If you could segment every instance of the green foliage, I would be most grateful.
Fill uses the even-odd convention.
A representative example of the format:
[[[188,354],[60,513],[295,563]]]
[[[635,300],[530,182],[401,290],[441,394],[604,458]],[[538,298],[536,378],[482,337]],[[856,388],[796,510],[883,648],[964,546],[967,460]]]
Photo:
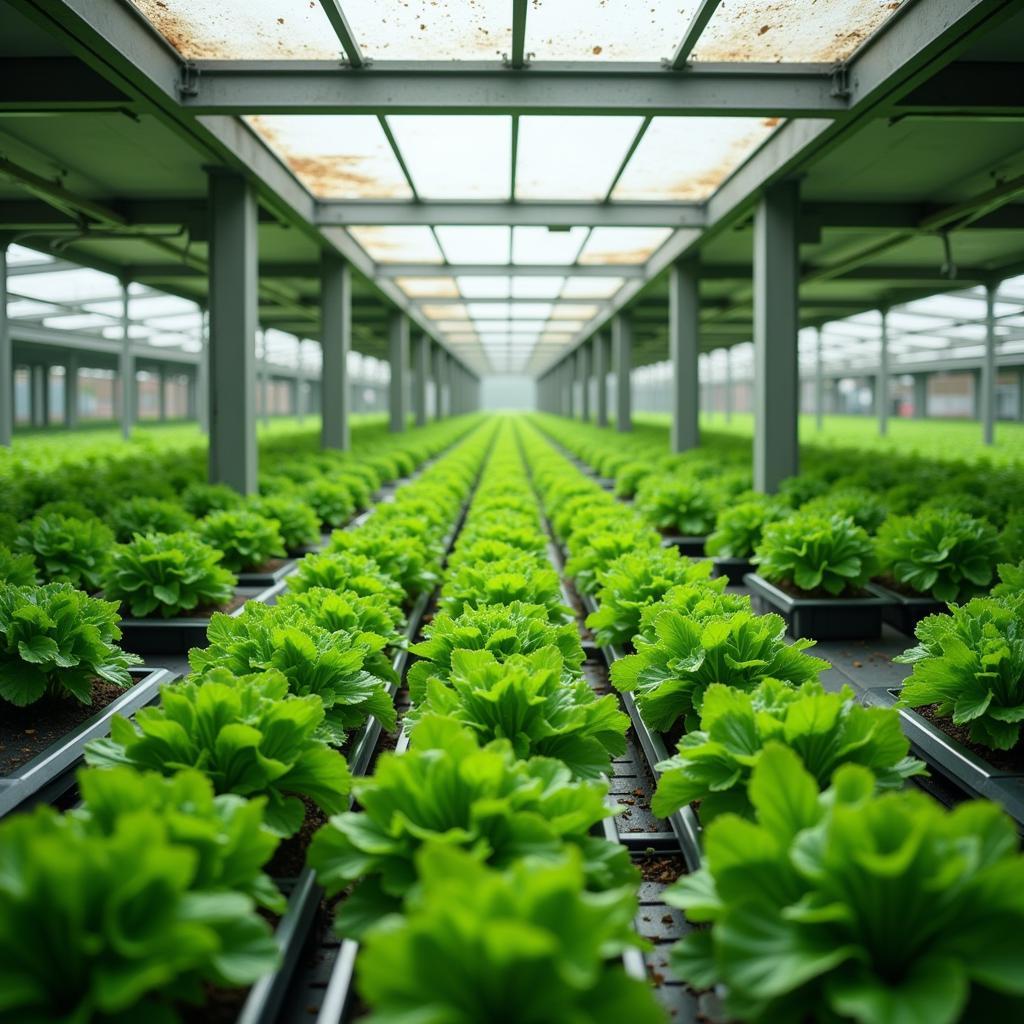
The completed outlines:
[[[142,618],[157,615],[166,619],[197,609],[213,608],[226,604],[234,597],[235,576],[220,565],[222,554],[192,533],[137,536],[130,544],[114,547],[103,582],[103,589],[106,596],[125,605],[133,617]]]
[[[600,532],[585,533],[581,539],[574,530],[567,541],[571,553],[565,564],[565,574],[573,579],[578,590],[584,594],[594,594],[599,587],[598,579],[601,571],[622,556],[632,553],[657,549],[660,545],[660,538],[655,532],[645,527],[620,522]],[[583,527],[584,532],[590,527]]]
[[[244,501],[243,496],[226,484],[214,484],[196,481],[188,485],[181,495],[181,502],[187,512],[196,518],[204,518],[213,512],[241,507]]]
[[[929,593],[937,600],[947,603],[979,594],[991,584],[1000,553],[999,540],[995,530],[986,520],[973,518],[962,512],[940,509],[920,512],[912,516],[890,518],[878,532],[878,555],[881,566],[897,582],[919,593]]]
[[[524,554],[507,561],[480,565],[464,564],[448,576],[442,588],[439,609],[455,618],[469,607],[485,605],[504,605],[514,602],[545,607],[550,621],[562,624],[571,618],[570,610],[563,604],[559,578],[556,572],[545,564],[539,568],[534,558]]]
[[[850,519],[869,534],[875,534],[886,519],[888,509],[884,501],[873,491],[863,487],[839,487],[808,501],[801,506],[800,512],[813,513],[829,517],[837,515]]]
[[[557,625],[550,622],[543,607],[513,602],[504,606],[486,606],[466,610],[456,618],[441,612],[424,628],[426,639],[410,646],[410,651],[420,659],[407,673],[407,684],[414,704],[426,696],[426,680],[433,676],[446,680],[451,675],[453,652],[461,650],[488,650],[501,662],[516,654],[530,654],[543,648],[554,647],[562,657],[565,674],[572,678],[578,678],[584,655],[576,628],[570,624]]]
[[[422,884],[410,898],[405,917],[388,917],[368,933],[360,961],[359,992],[373,1011],[366,1024],[550,1024],[555,1021],[576,1024],[654,1024],[663,1018],[646,983],[627,977],[622,967],[607,962],[638,942],[630,926],[636,907],[630,887],[599,893],[588,892],[580,855],[570,848],[560,863],[526,857],[502,872],[479,863],[468,853],[436,845],[425,848],[417,857],[417,872]]]
[[[193,517],[177,502],[146,496],[136,496],[114,504],[106,518],[119,542],[129,542],[135,534],[165,534],[186,531],[194,525]]]
[[[64,584],[18,587],[0,584],[0,699],[19,706],[31,704],[48,694],[61,697],[72,697],[85,704],[91,704],[92,682],[98,678],[125,688],[131,685],[130,667],[141,662],[140,658],[122,651],[116,644],[121,637],[116,604],[92,598]]]
[[[718,512],[714,531],[709,535],[705,547],[707,554],[725,558],[750,559],[761,540],[765,526],[787,516],[790,510],[778,500],[756,499],[723,506]]]
[[[297,563],[296,571],[287,577],[287,590],[294,593],[300,593],[316,588],[354,592],[360,596],[370,597],[379,595],[385,597],[390,605],[398,609],[402,608],[406,601],[405,591],[374,559],[366,555],[345,551],[334,551],[313,555],[307,555]]]
[[[424,716],[436,714],[450,717],[471,728],[480,741],[507,740],[518,758],[541,756],[558,759],[578,778],[597,778],[610,772],[611,759],[624,753],[628,717],[618,710],[618,700],[610,694],[598,699],[585,679],[566,680],[562,658],[555,647],[546,647],[528,655],[513,655],[501,662],[490,650],[456,650],[451,657],[451,669],[446,678],[430,677],[425,682],[425,696],[408,720],[414,723]]]
[[[998,750],[1009,750],[1019,742],[1024,713],[1024,599],[1012,596],[1003,599],[977,598],[960,607],[953,606],[949,615],[930,615],[918,624],[916,634],[919,644],[894,660],[914,667],[901,692],[901,705],[915,707],[938,703],[938,715],[951,718],[954,724],[969,727],[971,741]]]
[[[654,473],[642,481],[636,491],[635,505],[647,520],[659,529],[675,532],[685,536],[705,536],[715,526],[716,498],[708,486],[691,477]]]
[[[99,590],[114,541],[113,533],[97,518],[82,520],[55,513],[35,517],[22,525],[15,540],[14,549],[19,552],[31,554],[45,582],[65,583],[89,591]]]
[[[342,631],[351,633],[368,632],[378,634],[391,645],[398,646],[403,641],[398,629],[403,620],[402,613],[391,604],[386,595],[382,593],[363,595],[351,590],[332,590],[314,587],[306,591],[282,593],[277,599],[276,606],[280,608],[299,607],[319,626],[331,632]]]
[[[506,522],[493,521],[474,525],[473,538],[474,543],[485,541],[499,541],[526,552],[530,552],[543,556],[547,546],[547,539],[543,533],[532,525],[511,525]]]
[[[748,692],[769,678],[795,686],[817,680],[819,673],[829,667],[827,662],[804,653],[815,641],[803,639],[787,644],[785,621],[775,614],[755,615],[747,610],[701,618],[680,611],[666,610],[653,619],[653,638],[636,637],[636,654],[617,660],[612,667],[612,683],[620,690],[635,691],[637,704],[646,723],[654,730],[666,732],[682,719],[688,729],[696,728],[707,689],[718,682]]]
[[[862,765],[841,766],[828,793],[819,794],[817,780],[803,768],[795,751],[770,743],[762,753],[748,789],[757,822],[723,814],[705,832],[706,867],[668,890],[668,901],[685,909],[692,921],[712,927],[690,932],[676,948],[673,961],[678,975],[698,988],[724,984],[730,1017],[752,1023],[815,1020],[928,1024],[1017,1019],[1024,1010],[1024,863],[1011,822],[992,803],[969,802],[948,813],[922,792],[875,794],[875,778]]]
[[[341,527],[355,514],[356,505],[350,489],[346,483],[336,480],[318,478],[299,488],[298,493],[301,500],[313,508],[324,527]]]
[[[251,571],[260,567],[273,558],[283,557],[286,551],[277,520],[264,518],[256,512],[240,509],[213,512],[198,525],[198,533],[205,542],[222,553],[224,566],[231,572]]]
[[[991,597],[1008,599],[1019,598],[1024,598],[1024,560],[1016,565],[1007,563],[997,566],[1000,582],[991,590]]]
[[[625,463],[619,468],[615,476],[615,487],[614,492],[617,497],[632,498],[643,480],[655,472],[655,468],[651,461],[646,460]]]
[[[5,584],[11,586],[34,586],[39,583],[34,560],[31,554],[17,554],[11,551],[7,546],[0,544],[0,584]]]
[[[264,518],[276,521],[285,548],[288,553],[294,553],[305,547],[318,544],[321,538],[318,514],[311,506],[300,500],[281,495],[275,496],[254,498],[248,503],[251,510]]]
[[[441,559],[442,551],[425,519],[418,517],[392,519],[385,525],[376,526],[371,522],[364,529],[347,531],[334,531],[328,546],[328,553],[345,552],[364,555],[374,559],[385,573],[398,582],[407,595],[413,596],[432,590],[439,580],[437,569]]]
[[[804,592],[823,591],[830,595],[839,596],[863,588],[875,571],[877,564],[872,540],[865,531],[851,520],[840,515],[826,516],[808,512],[798,512],[788,518],[766,525],[755,557],[760,575],[771,582],[789,584]]]
[[[1000,535],[1000,544],[1003,555],[1012,562],[1024,561],[1024,509],[1011,513],[1007,518],[1006,523]]]
[[[352,781],[345,759],[318,736],[325,712],[319,696],[296,696],[288,693],[288,681],[278,670],[238,677],[226,668],[215,668],[202,677],[162,688],[159,706],[143,708],[136,713],[134,722],[115,715],[109,738],[93,741],[86,748],[86,763],[99,767],[128,766],[169,776],[184,767],[196,767],[210,779],[217,793],[266,798],[265,824],[279,836],[290,836],[300,829],[305,812],[301,797],[307,797],[329,814],[345,809]]]
[[[748,792],[751,775],[768,745],[781,744],[794,750],[821,790],[827,787],[838,767],[849,762],[870,768],[879,788],[900,788],[910,776],[925,774],[924,764],[909,756],[909,742],[902,732],[898,713],[892,708],[867,708],[858,703],[852,690],[845,686],[839,693],[827,693],[819,682],[808,682],[797,688],[768,677],[749,693],[717,682],[707,688],[701,707],[699,731],[688,732],[679,742],[678,754],[658,765],[661,776],[651,807],[656,815],[665,816],[695,801],[700,801],[700,821],[705,828],[716,816],[729,811],[752,819],[753,809]]]
[[[355,798],[361,810],[336,816],[314,836],[308,860],[330,895],[354,882],[359,883],[342,905],[337,923],[342,933],[358,936],[368,924],[397,909],[416,883],[415,855],[428,843],[444,844],[465,850],[481,862],[504,868],[527,854],[557,861],[568,843],[582,851],[588,888],[602,890],[631,884],[636,874],[625,848],[588,834],[609,814],[606,782],[576,782],[559,760],[544,758],[523,759],[503,740],[481,747],[472,733],[451,720],[430,716],[421,720],[414,730],[410,749],[401,755],[383,754],[372,776],[355,780]]]
[[[373,633],[332,632],[317,625],[301,607],[273,607],[250,601],[242,614],[234,617],[218,614],[213,616],[207,631],[208,647],[192,649],[189,658],[193,671],[200,674],[224,668],[237,675],[277,669],[287,680],[290,692],[298,696],[315,695],[321,700],[326,717],[325,726],[333,742],[340,746],[347,731],[361,726],[372,714],[389,730],[396,724],[392,698],[384,681],[368,669],[367,663],[386,646],[386,639]]]

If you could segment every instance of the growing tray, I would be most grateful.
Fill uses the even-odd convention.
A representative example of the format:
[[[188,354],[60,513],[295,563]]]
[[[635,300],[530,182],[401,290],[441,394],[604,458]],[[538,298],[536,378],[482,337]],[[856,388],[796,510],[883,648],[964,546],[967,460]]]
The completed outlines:
[[[990,799],[1000,804],[1014,820],[1020,832],[1024,832],[1024,773],[998,769],[958,741],[948,735],[910,708],[898,708],[902,727],[916,754],[928,763],[929,767],[940,774],[969,796]],[[897,688],[875,687],[864,691],[864,701],[874,706],[891,708],[896,705],[901,691]]]
[[[698,536],[676,535],[664,535],[662,542],[663,547],[674,547],[678,549],[681,555],[693,558],[704,558],[707,536]]]
[[[18,808],[44,802],[51,803],[56,801],[75,785],[75,771],[82,763],[86,743],[108,735],[112,718],[117,714],[127,716],[156,699],[160,687],[174,681],[179,675],[164,669],[137,668],[130,671],[135,683],[112,702],[11,774],[0,779],[0,818]]]
[[[918,623],[924,618],[930,615],[948,612],[948,605],[926,595],[906,595],[877,583],[871,583],[868,588],[891,603],[883,607],[883,621],[907,636],[913,637]]]
[[[266,571],[241,572],[237,574],[238,583],[239,587],[255,587],[260,588],[273,586],[281,582],[295,570],[297,562],[296,558],[289,558],[282,561],[282,564],[275,569]]]
[[[125,649],[141,655],[185,655],[192,647],[206,647],[206,632],[210,621],[209,617],[180,617],[171,619],[123,619],[120,624],[122,632],[122,645]],[[284,582],[265,587],[237,587],[235,596],[267,604],[285,589]],[[240,615],[245,608],[244,603],[229,613],[232,618]]]
[[[794,597],[772,584],[756,573],[746,573],[742,580],[750,590],[754,608],[759,612],[777,612],[786,622],[789,635],[795,638],[801,637],[818,640],[857,640],[878,638],[881,634],[883,608],[889,604],[888,599],[874,593],[867,597],[849,598],[832,598]]]
[[[756,568],[753,562],[748,559],[740,558],[712,557],[713,569],[712,576],[717,577],[725,576],[730,586],[740,586],[744,584],[744,576],[754,573]]]

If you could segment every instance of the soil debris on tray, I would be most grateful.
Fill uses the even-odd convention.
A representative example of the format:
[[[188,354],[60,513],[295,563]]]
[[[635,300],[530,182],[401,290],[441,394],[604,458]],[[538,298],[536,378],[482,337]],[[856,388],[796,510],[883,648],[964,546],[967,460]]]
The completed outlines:
[[[938,711],[938,703],[911,709],[948,737],[956,741],[994,768],[1001,771],[1024,773],[1024,744],[1019,743],[1009,750],[996,750],[988,748],[971,740],[969,726],[954,724],[950,718],[939,716]]]

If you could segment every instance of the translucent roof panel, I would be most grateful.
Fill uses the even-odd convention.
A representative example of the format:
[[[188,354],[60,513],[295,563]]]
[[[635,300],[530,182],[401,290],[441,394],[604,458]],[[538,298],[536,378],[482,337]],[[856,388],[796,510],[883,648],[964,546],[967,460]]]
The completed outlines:
[[[416,298],[458,298],[459,292],[454,278],[440,276],[438,277],[405,277],[397,278],[395,282],[400,289],[408,296]]]
[[[485,303],[471,303],[466,306],[470,316],[476,319],[507,319],[513,315],[512,311],[513,307],[508,303],[493,302]]]
[[[643,120],[638,117],[561,117],[525,116],[520,118],[517,156],[516,197],[525,200],[602,200],[607,196],[617,172]]]
[[[459,276],[457,281],[461,295],[466,298],[490,298],[501,299],[508,298],[511,292],[511,278],[504,276]]]
[[[443,263],[442,254],[429,228],[418,226],[358,226],[349,228],[349,232],[374,261],[382,263]]]
[[[342,6],[352,31],[365,56],[374,60],[494,60],[511,51],[511,14],[507,0],[472,0],[468,3],[445,0],[344,0]]]
[[[554,319],[589,319],[597,315],[600,307],[596,305],[586,305],[570,303],[559,303],[553,307],[553,310],[550,315]]]
[[[7,249],[7,258],[9,266],[17,265],[42,264],[55,262],[54,257],[17,244],[11,244]]]
[[[642,3],[628,3],[623,0],[532,0],[528,7],[526,31],[526,50],[539,60],[604,60],[655,61],[672,56],[693,14],[699,5],[699,0],[654,0]]]
[[[284,59],[339,59],[342,49],[320,3],[307,0],[217,0],[130,0],[133,4],[185,59],[261,60]]]
[[[613,191],[612,198],[618,200],[698,201],[705,199],[769,136],[779,123],[777,118],[715,117],[659,117],[653,119]]]
[[[108,319],[98,314],[84,313],[80,314],[71,314],[57,315],[44,318],[43,322],[44,326],[69,330],[90,330],[101,327],[109,323]]]
[[[570,264],[576,261],[580,249],[589,232],[585,227],[574,227],[567,230],[554,230],[544,227],[526,227],[520,226],[513,229],[512,261],[517,264]]]
[[[111,275],[88,268],[78,268],[71,270],[60,270],[9,278],[8,287],[10,292],[24,297],[57,302],[79,302],[119,295],[120,287],[118,280]]]
[[[517,276],[512,281],[511,294],[513,298],[532,299],[544,299],[557,297],[561,290],[565,279],[560,277],[536,276]]]
[[[903,0],[747,0],[722,3],[712,16],[691,56],[692,61],[747,62],[812,62],[831,63],[847,59],[902,4]]]
[[[468,199],[483,200],[508,199],[510,194],[511,158],[511,118],[507,116],[420,116],[390,116],[387,121],[418,193],[423,199]]]
[[[365,199],[410,198],[412,194],[400,165],[377,118],[371,115],[260,115],[247,118],[248,122],[313,194],[323,199]]]
[[[578,276],[568,278],[561,292],[561,297],[568,299],[600,299],[609,298],[618,292],[624,283],[625,279],[621,277],[588,277]]]
[[[436,305],[426,304],[421,307],[423,314],[430,318],[439,320],[468,319],[469,315],[466,306],[460,303],[453,303],[449,304],[438,304]]]
[[[593,230],[579,257],[579,263],[610,265],[644,263],[664,242],[672,234],[669,228],[634,228],[598,227]]]
[[[437,237],[448,262],[454,264],[503,264],[508,262],[510,247],[510,228],[500,226],[441,226],[436,228]]]

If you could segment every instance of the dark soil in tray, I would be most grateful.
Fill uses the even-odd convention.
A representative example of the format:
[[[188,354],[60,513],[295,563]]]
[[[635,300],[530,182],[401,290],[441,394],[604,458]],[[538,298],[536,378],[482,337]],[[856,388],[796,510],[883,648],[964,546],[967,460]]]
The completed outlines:
[[[327,815],[308,798],[302,798],[307,811],[302,825],[297,833],[281,842],[271,860],[263,870],[272,877],[279,879],[290,879],[298,877],[305,865],[306,853],[315,832],[327,822]]]
[[[0,775],[9,775],[117,699],[126,689],[102,680],[94,680],[92,686],[92,704],[85,705],[73,698],[46,696],[27,707],[17,707],[4,703],[0,723]]]
[[[121,612],[123,618],[139,622],[167,623],[173,624],[186,619],[209,619],[216,613],[230,614],[246,603],[251,596],[236,594],[229,602],[218,606],[200,606],[184,612],[179,616],[167,618],[157,615],[153,615],[143,619],[133,618],[128,607],[122,607]]]
[[[937,600],[931,597],[930,591],[923,593],[915,590],[904,583],[898,582],[889,576],[882,575],[875,578],[875,582],[889,590],[909,598],[917,598],[931,600]]]
[[[668,885],[676,881],[686,873],[685,863],[681,855],[675,854],[652,854],[638,856],[635,861],[644,881]]]
[[[1024,744],[1019,743],[1010,750],[993,750],[971,740],[969,726],[954,724],[950,718],[938,716],[938,704],[931,704],[912,709],[944,734],[955,740],[997,770],[1024,774]]]
[[[791,581],[767,581],[780,590],[797,599],[832,601],[839,601],[863,598],[877,598],[877,595],[860,588],[846,589],[840,595],[833,594],[821,587],[810,590],[801,590]]]
[[[272,558],[257,566],[245,568],[244,572],[253,573],[272,573],[283,567],[291,559],[287,558]]]

